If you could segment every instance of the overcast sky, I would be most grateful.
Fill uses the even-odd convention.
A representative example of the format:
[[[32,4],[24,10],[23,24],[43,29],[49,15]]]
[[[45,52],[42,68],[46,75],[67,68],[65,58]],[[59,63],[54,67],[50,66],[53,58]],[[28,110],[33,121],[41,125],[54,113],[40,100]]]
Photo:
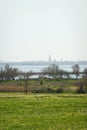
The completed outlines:
[[[48,60],[49,55],[51,55],[52,59],[61,60],[59,59],[68,60],[87,60],[87,0],[0,0],[0,60],[5,61],[20,61],[41,60]]]

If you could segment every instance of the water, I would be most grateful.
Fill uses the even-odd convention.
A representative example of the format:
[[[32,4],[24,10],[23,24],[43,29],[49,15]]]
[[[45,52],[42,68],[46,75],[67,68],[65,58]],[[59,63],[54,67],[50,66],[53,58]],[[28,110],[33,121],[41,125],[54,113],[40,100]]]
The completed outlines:
[[[9,63],[10,67],[11,67],[15,68],[13,67],[18,68],[19,71],[26,72],[32,71],[33,72],[41,72],[41,71],[49,66],[49,64],[23,64],[13,63]],[[59,68],[60,69],[64,70],[68,72],[72,72],[72,70],[73,72],[72,67],[74,64],[57,64]],[[86,67],[87,69],[87,64],[78,64],[80,68],[80,72],[82,72]],[[32,78],[38,78],[39,75],[34,75],[32,76],[30,77]],[[0,68],[4,68],[5,62],[4,64],[0,64]],[[70,75],[71,78],[75,78],[77,76],[75,75]],[[83,76],[81,75],[78,77],[80,78]]]
[[[36,64],[29,65],[25,64],[9,64],[11,68],[12,67],[15,68],[13,67],[18,68],[18,70],[25,72],[30,72],[28,71],[37,72],[41,72],[43,69],[48,67],[50,65],[48,64],[43,64],[45,65],[38,64],[34,65]],[[66,70],[64,71],[72,72],[72,66],[74,65],[70,64],[60,64],[62,65],[58,65],[59,69]],[[87,69],[87,64],[81,64],[82,65],[79,65],[81,73],[86,67]],[[4,65],[6,64],[0,64],[0,69],[1,67],[4,68]]]

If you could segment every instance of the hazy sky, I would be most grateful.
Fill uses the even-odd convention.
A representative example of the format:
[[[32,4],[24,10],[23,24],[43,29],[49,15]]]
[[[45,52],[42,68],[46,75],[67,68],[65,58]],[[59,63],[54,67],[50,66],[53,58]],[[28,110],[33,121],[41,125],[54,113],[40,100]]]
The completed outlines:
[[[67,60],[87,60],[87,0],[0,0],[0,58],[4,61],[19,61],[40,60],[48,60],[49,55],[49,53],[54,61],[54,59],[58,60],[62,59]]]

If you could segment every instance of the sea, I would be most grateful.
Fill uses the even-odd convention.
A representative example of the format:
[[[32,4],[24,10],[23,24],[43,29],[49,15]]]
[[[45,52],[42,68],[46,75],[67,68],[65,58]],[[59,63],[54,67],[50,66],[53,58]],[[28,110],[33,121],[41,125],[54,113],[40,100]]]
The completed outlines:
[[[60,69],[64,70],[68,72],[72,72],[73,71],[72,68],[73,65],[78,64],[80,69],[80,72],[84,71],[85,68],[87,68],[87,61],[82,61],[76,62],[72,61],[74,62],[67,61],[69,62],[66,61],[62,62],[55,61],[57,62],[52,61],[54,62],[46,62],[48,61],[45,62],[41,61],[37,62],[33,61],[35,62],[10,62],[2,63],[1,61],[0,66],[0,68],[4,68],[5,64],[9,64],[9,66],[14,68],[14,67],[18,69],[19,71],[26,72],[32,71],[33,72],[40,72],[46,68],[50,65],[52,64],[56,64],[59,68]]]

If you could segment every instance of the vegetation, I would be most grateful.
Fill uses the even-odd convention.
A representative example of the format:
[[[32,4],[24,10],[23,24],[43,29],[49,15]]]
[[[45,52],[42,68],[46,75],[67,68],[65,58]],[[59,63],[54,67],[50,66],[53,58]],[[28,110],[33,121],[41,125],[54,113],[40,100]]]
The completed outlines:
[[[0,130],[52,130],[86,130],[87,128],[87,115],[86,117],[87,109],[87,69],[84,69],[84,72],[82,78],[78,78],[79,73],[78,71],[78,75],[74,69],[72,73],[76,74],[76,79],[74,79],[70,78],[69,73],[59,69],[56,65],[52,65],[45,69],[44,69],[43,73],[40,73],[43,75],[39,75],[39,78],[35,79],[31,79],[30,77],[32,74],[32,72],[23,73],[18,71],[18,69],[14,68],[12,68],[8,65],[6,65],[3,70],[2,68],[0,71]],[[48,77],[45,76],[48,75]],[[18,77],[18,79],[15,78]]]
[[[62,80],[55,79],[51,79],[41,78],[43,79],[39,78],[41,79],[29,79],[19,80],[3,81],[0,82],[0,91],[3,92],[22,92],[26,94],[29,93],[33,92],[34,93],[75,93],[73,94],[78,93],[85,93],[83,94],[87,93],[87,79],[77,79],[79,80],[71,79],[60,79]]]
[[[73,72],[76,76],[76,78],[77,80],[80,72],[80,69],[78,64],[74,64],[76,65],[72,66],[73,70]]]
[[[37,73],[30,71],[25,73],[20,71],[16,68],[14,68],[10,67],[7,63],[4,67],[5,68],[0,68],[0,79],[1,81],[6,80],[15,80],[16,78],[19,79],[27,79],[25,78],[29,79],[32,75],[39,75],[40,78],[42,76],[43,77],[55,79],[68,79],[72,77],[69,75],[76,75],[76,79],[78,79],[78,77],[80,74],[84,74],[82,76],[87,78],[87,67],[86,69],[85,67],[83,72],[80,72],[80,68],[78,64],[72,66],[72,72],[68,72],[64,70],[60,69],[59,68],[56,64],[52,64],[48,66],[49,67],[43,69],[42,72],[37,72]]]
[[[83,72],[84,72],[83,77],[85,80],[87,77],[87,68],[85,68]]]
[[[8,65],[5,65],[3,70],[1,67],[0,74],[0,91],[3,92],[25,92],[26,95],[28,92],[39,93],[85,93],[83,94],[87,93],[87,68],[84,69],[82,78],[78,79],[78,77],[80,73],[80,69],[78,65],[77,64],[73,66],[73,71],[72,73],[76,75],[76,79],[74,79],[70,78],[70,74],[67,72],[63,70],[59,69],[59,67],[57,65],[53,64],[43,70],[43,72],[37,74],[40,74],[39,77],[40,78],[34,79],[29,78],[34,74],[32,71],[26,73],[20,72],[19,72],[17,68],[13,68]],[[17,78],[19,79],[16,79]]]
[[[10,67],[7,63],[4,67],[4,68],[5,69],[1,68],[0,73],[0,80],[8,80],[6,81],[10,80],[13,80],[18,76],[19,72],[17,68],[14,68]]]
[[[49,78],[58,79],[69,78],[69,73],[61,69],[59,69],[59,67],[55,64],[50,64],[52,65],[48,65],[50,66],[46,68],[43,70],[43,73],[47,73],[49,77]]]
[[[44,94],[34,95],[29,94],[31,95],[24,96],[23,94],[19,93],[20,94],[14,93],[0,93],[0,130],[86,130],[87,128],[87,95],[83,95],[63,94],[61,95],[49,94],[42,95]]]
[[[49,73],[48,74],[50,78],[50,76],[55,79],[57,78],[59,69],[57,65],[53,64],[43,70],[43,72]]]

